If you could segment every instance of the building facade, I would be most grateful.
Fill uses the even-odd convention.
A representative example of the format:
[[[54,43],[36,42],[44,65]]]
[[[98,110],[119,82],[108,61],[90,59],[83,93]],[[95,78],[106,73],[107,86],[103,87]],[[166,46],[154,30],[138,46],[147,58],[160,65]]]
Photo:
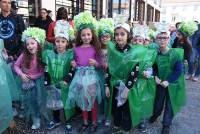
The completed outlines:
[[[148,22],[160,21],[161,2],[161,1],[162,0],[109,0],[112,1],[109,5],[108,3],[110,11],[108,12],[108,16],[113,17],[118,14],[123,14],[128,17],[126,18],[131,21],[143,21],[147,23]]]
[[[195,20],[200,22],[200,1],[198,0],[164,0],[162,6],[161,20],[166,21],[170,23],[175,24],[177,22],[191,20]]]
[[[71,19],[72,17],[80,12],[87,10],[91,11],[96,18],[107,17],[114,17],[118,14],[122,14],[126,16],[127,20],[134,21],[142,21],[146,22],[151,21],[159,21],[160,19],[160,12],[161,0],[16,0],[18,3],[19,8],[18,10],[18,14],[22,15],[30,24],[33,24],[36,18],[39,14],[39,12],[41,8],[45,8],[52,11],[53,16],[52,19],[55,20],[56,12],[58,8],[64,6],[68,10],[69,16]]]

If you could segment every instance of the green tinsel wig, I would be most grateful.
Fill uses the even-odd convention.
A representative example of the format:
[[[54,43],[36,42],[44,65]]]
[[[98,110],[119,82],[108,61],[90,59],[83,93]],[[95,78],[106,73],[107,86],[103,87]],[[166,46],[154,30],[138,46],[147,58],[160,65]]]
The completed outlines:
[[[193,35],[194,33],[198,28],[197,23],[193,21],[189,21],[185,22],[181,22],[180,27],[179,25],[178,31],[180,32],[185,36],[189,36],[189,37]]]
[[[92,16],[91,12],[87,11],[85,11],[80,13],[74,17],[74,22],[76,30],[77,31],[79,31],[85,28],[89,28],[93,30],[95,30],[96,34],[97,32],[97,20]]]
[[[110,34],[112,37],[114,33],[114,22],[112,18],[102,18],[102,20],[101,18],[99,22],[98,20],[98,35],[101,36],[105,34]]]
[[[43,46],[45,42],[46,36],[45,30],[35,27],[30,27],[26,29],[22,34],[22,39],[20,39],[24,42],[27,42],[25,41],[29,38],[34,38],[39,44]]]

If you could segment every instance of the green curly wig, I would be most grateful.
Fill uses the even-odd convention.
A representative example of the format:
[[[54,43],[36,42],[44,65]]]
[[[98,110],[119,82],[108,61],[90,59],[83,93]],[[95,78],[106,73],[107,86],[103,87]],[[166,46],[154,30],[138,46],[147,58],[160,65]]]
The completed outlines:
[[[98,23],[98,33],[99,37],[105,34],[110,34],[112,37],[114,33],[114,22],[112,18],[103,18],[99,20]]]
[[[92,16],[91,12],[87,11],[85,11],[80,13],[74,17],[74,22],[76,30],[77,31],[79,31],[85,28],[89,28],[93,30],[95,30],[96,34],[97,32],[97,20]]]
[[[38,41],[39,44],[43,46],[45,42],[46,36],[46,34],[45,30],[35,27],[30,27],[26,29],[22,34],[22,39],[20,39],[24,42],[26,42],[26,39],[31,38],[33,38]]]
[[[194,33],[198,28],[197,23],[193,21],[188,21],[186,22],[181,22],[180,27],[179,25],[178,31],[182,33],[183,35],[188,36],[189,36],[189,37],[193,35]]]

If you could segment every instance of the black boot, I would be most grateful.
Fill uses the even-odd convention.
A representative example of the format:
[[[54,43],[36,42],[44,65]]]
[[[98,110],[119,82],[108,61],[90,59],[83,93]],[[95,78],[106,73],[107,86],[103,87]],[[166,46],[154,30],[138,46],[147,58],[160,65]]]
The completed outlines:
[[[170,127],[168,126],[163,126],[161,134],[169,134],[170,130]]]

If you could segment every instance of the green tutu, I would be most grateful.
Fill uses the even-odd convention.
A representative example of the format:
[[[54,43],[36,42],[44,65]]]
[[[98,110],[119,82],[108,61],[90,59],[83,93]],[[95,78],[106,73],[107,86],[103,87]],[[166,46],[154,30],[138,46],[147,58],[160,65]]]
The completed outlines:
[[[94,102],[97,100],[98,103],[101,103],[102,96],[101,95],[101,89],[98,75],[94,67],[78,67],[76,71],[75,75],[70,85],[69,90],[68,97],[66,103],[67,108],[71,109],[71,108],[75,107],[75,104],[79,107],[84,111],[91,111],[91,110],[93,107]]]
[[[49,121],[51,116],[50,109],[49,111],[46,107],[47,93],[46,89],[44,85],[44,78],[42,77],[40,78],[32,81],[36,82],[35,83],[35,87],[31,89],[27,90],[25,90],[21,89],[21,93],[20,97],[21,103],[21,112],[24,112],[24,114],[27,120],[35,118],[39,118],[41,117],[45,118],[45,120]],[[21,83],[22,85],[22,81],[18,81]]]

